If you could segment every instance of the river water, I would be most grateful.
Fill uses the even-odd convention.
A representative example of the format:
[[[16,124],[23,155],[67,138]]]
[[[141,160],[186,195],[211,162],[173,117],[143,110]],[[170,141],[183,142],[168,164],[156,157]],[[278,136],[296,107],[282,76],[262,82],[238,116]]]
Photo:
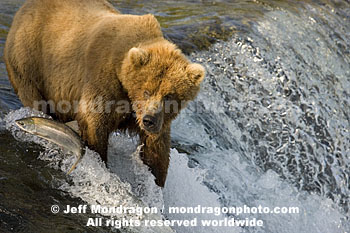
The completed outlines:
[[[42,114],[23,107],[9,84],[4,64],[0,61],[0,232],[109,232],[111,228],[86,226],[89,217],[97,217],[92,214],[51,214],[50,207],[55,204],[60,206],[85,204],[120,205],[148,205],[166,209],[172,206],[200,206],[238,207],[242,206],[289,207],[299,207],[299,214],[262,214],[248,213],[239,215],[227,214],[175,214],[166,212],[153,217],[171,219],[214,219],[221,220],[232,216],[238,219],[252,218],[261,219],[265,224],[261,227],[173,227],[178,232],[271,232],[275,233],[304,232],[350,232],[350,22],[350,2],[346,0],[282,1],[255,0],[235,1],[111,1],[123,13],[140,14],[153,13],[161,23],[165,36],[177,44],[191,59],[204,65],[207,71],[207,75],[198,98],[173,122],[171,161],[167,182],[163,191],[156,186],[150,173],[138,157],[137,138],[130,138],[117,132],[111,135],[110,140],[108,170],[98,159],[98,155],[88,150],[75,172],[67,177],[65,173],[74,159],[64,155],[53,146],[32,136],[24,134],[14,127],[13,120],[27,116]],[[13,15],[23,2],[22,0],[0,0],[0,51],[1,55]],[[136,229],[132,231],[152,232],[152,229]]]

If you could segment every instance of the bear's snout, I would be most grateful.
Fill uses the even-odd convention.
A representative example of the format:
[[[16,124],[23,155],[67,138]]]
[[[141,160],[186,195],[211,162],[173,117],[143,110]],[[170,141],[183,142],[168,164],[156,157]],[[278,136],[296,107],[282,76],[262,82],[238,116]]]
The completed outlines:
[[[142,121],[143,125],[143,128],[147,131],[151,133],[159,133],[162,127],[163,120],[163,116],[162,112],[158,112],[160,113],[152,114],[147,114],[143,117]]]
[[[158,100],[159,99],[155,97],[151,97],[142,107],[141,116],[141,128],[146,131],[152,134],[157,134],[161,131],[164,120],[164,104],[163,102]]]
[[[144,126],[148,128],[154,128],[157,124],[157,118],[153,116],[149,115],[145,115],[147,116],[144,116],[143,121]]]

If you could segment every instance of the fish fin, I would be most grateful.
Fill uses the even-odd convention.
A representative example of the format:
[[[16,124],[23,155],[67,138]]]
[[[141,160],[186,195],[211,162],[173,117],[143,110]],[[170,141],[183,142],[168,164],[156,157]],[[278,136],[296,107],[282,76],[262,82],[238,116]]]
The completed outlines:
[[[74,131],[79,135],[81,135],[81,134],[78,123],[77,121],[72,121],[65,123],[65,125],[72,129]]]

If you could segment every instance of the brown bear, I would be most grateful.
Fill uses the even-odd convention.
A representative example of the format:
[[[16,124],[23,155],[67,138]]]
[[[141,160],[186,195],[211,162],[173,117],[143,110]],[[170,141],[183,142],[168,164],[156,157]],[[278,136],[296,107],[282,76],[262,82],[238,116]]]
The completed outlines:
[[[4,56],[9,77],[15,91],[24,105],[44,111],[48,111],[61,121],[77,120],[84,139],[90,147],[98,152],[103,160],[107,160],[108,135],[117,129],[139,134],[143,148],[141,156],[145,164],[149,166],[159,186],[164,186],[169,163],[171,122],[188,101],[193,100],[198,92],[205,73],[204,68],[198,64],[190,63],[176,46],[164,38],[159,24],[153,15],[145,15],[141,16],[122,14],[105,0],[27,0],[15,17],[6,42]]]

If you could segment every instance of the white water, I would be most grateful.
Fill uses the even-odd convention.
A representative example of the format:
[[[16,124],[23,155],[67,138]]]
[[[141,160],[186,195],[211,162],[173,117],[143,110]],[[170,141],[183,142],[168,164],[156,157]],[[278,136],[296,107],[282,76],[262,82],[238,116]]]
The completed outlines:
[[[168,177],[165,188],[162,190],[155,185],[153,176],[137,155],[136,139],[132,139],[126,136],[113,134],[110,139],[110,169],[106,168],[99,158],[97,154],[92,151],[88,150],[74,172],[68,177],[67,181],[63,180],[60,189],[69,193],[74,197],[78,197],[89,204],[98,204],[110,206],[136,206],[141,204],[140,200],[150,206],[160,207],[164,204],[166,210],[168,206],[179,207],[195,206],[199,205],[208,207],[225,206],[219,199],[224,196],[237,206],[247,205],[252,207],[260,205],[272,208],[276,206],[284,207],[295,206],[300,208],[300,214],[270,215],[258,215],[250,214],[242,215],[243,220],[246,217],[262,219],[265,227],[246,229],[250,232],[258,232],[263,231],[284,233],[291,232],[346,232],[341,226],[342,215],[330,200],[303,192],[299,192],[289,184],[280,180],[275,172],[261,173],[252,166],[241,160],[237,152],[230,150],[205,154],[203,156],[211,166],[209,171],[198,168],[189,168],[187,155],[179,153],[173,148],[171,152],[171,160]],[[22,132],[14,126],[14,120],[30,116],[44,116],[38,112],[25,108],[8,113],[5,119],[6,127],[18,140],[35,142],[47,147],[46,151],[42,153],[39,159],[47,160],[51,166],[66,173],[75,160],[71,157],[66,157],[58,152],[52,144],[47,143],[43,140],[36,137]],[[247,230],[228,227],[199,227],[173,227],[179,232],[241,232]],[[164,214],[169,219],[216,219],[224,219],[223,215],[217,216],[210,214]],[[207,187],[203,182],[221,187],[221,189],[214,192]],[[124,180],[132,182],[132,186],[127,182],[122,182],[120,176]],[[114,154],[118,145],[120,154]],[[150,218],[156,219],[160,216],[151,216]],[[148,232],[143,229],[138,232]]]

